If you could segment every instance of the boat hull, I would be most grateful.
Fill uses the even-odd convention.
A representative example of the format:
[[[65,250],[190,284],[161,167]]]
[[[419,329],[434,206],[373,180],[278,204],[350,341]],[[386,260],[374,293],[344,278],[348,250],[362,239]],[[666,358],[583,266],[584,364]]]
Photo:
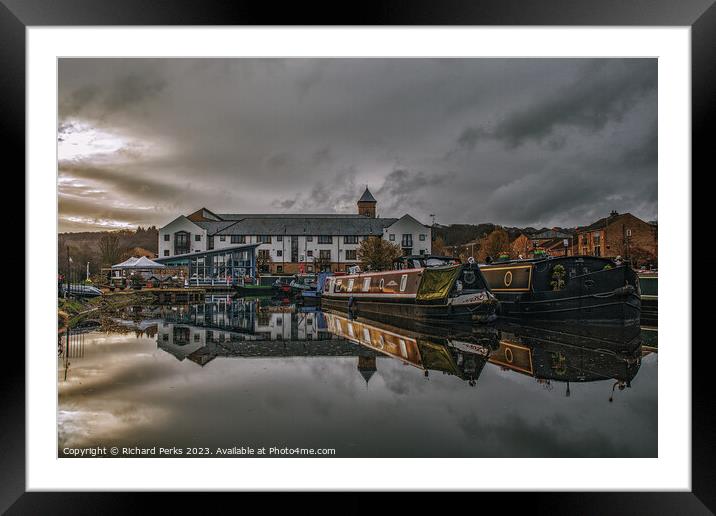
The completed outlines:
[[[470,323],[489,323],[496,319],[497,303],[488,301],[475,305],[427,304],[420,304],[409,302],[361,299],[357,300],[331,298],[323,296],[321,300],[322,307],[350,313],[354,316],[359,316],[379,320],[387,318],[411,322],[418,321],[439,324],[449,324],[457,322]]]
[[[552,290],[544,287],[550,276],[539,270],[545,264],[538,264],[530,275],[523,273],[524,278],[529,277],[524,284],[512,290],[503,288],[499,283],[492,289],[493,293],[500,301],[500,317],[530,321],[548,322],[552,323],[559,322],[578,324],[586,323],[599,326],[631,326],[640,324],[641,310],[641,299],[637,276],[630,267],[607,268],[569,278],[561,290]],[[496,277],[501,278],[510,270],[509,266],[496,267],[492,270],[500,272],[496,275],[488,272],[486,276],[494,282]],[[549,261],[559,263],[558,259]],[[568,261],[565,268],[570,269]],[[525,268],[524,264],[515,266]],[[535,285],[542,288],[536,289]]]

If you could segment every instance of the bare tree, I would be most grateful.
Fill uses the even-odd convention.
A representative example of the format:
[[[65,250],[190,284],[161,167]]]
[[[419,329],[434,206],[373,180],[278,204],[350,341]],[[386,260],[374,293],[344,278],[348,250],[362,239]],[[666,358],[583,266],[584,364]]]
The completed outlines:
[[[322,256],[319,252],[319,256],[314,258],[313,265],[314,263],[314,268],[315,272],[330,271],[332,262],[330,258],[326,256]]]
[[[100,239],[98,243],[102,265],[112,265],[118,262],[121,255],[119,244],[119,238],[117,234],[109,232],[111,233],[105,233]]]

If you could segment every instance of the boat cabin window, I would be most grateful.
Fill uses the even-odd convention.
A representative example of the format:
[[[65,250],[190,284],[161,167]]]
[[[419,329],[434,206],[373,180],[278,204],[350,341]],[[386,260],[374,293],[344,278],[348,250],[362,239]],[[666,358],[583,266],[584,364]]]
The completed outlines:
[[[366,277],[364,280],[362,290],[365,292],[369,292],[370,290],[371,283],[371,279],[370,277]]]
[[[347,291],[350,292],[352,292],[354,283],[354,279],[349,279],[347,287]]]
[[[403,274],[401,277],[400,286],[400,291],[403,292],[404,292],[406,288],[408,275],[407,274]]]

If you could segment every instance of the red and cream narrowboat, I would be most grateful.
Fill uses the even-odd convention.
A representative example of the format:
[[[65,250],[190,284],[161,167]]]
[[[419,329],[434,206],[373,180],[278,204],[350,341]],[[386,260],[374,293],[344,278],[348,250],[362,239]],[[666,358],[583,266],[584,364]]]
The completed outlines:
[[[368,272],[329,277],[323,285],[322,306],[349,312],[370,318],[380,318],[389,317],[407,320],[439,323],[455,321],[488,322],[494,320],[498,302],[489,290],[477,264],[461,264],[450,258],[427,256],[405,257],[400,261],[397,269],[381,272]]]

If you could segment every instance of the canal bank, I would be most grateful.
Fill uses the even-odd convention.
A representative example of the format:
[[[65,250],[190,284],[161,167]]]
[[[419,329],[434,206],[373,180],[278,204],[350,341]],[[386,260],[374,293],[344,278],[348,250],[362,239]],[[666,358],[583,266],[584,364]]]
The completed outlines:
[[[133,291],[129,292],[108,292],[99,297],[89,298],[58,298],[58,329],[72,328],[91,319],[97,319],[114,314],[128,307],[135,306],[149,306],[156,303],[156,296],[148,291]]]

